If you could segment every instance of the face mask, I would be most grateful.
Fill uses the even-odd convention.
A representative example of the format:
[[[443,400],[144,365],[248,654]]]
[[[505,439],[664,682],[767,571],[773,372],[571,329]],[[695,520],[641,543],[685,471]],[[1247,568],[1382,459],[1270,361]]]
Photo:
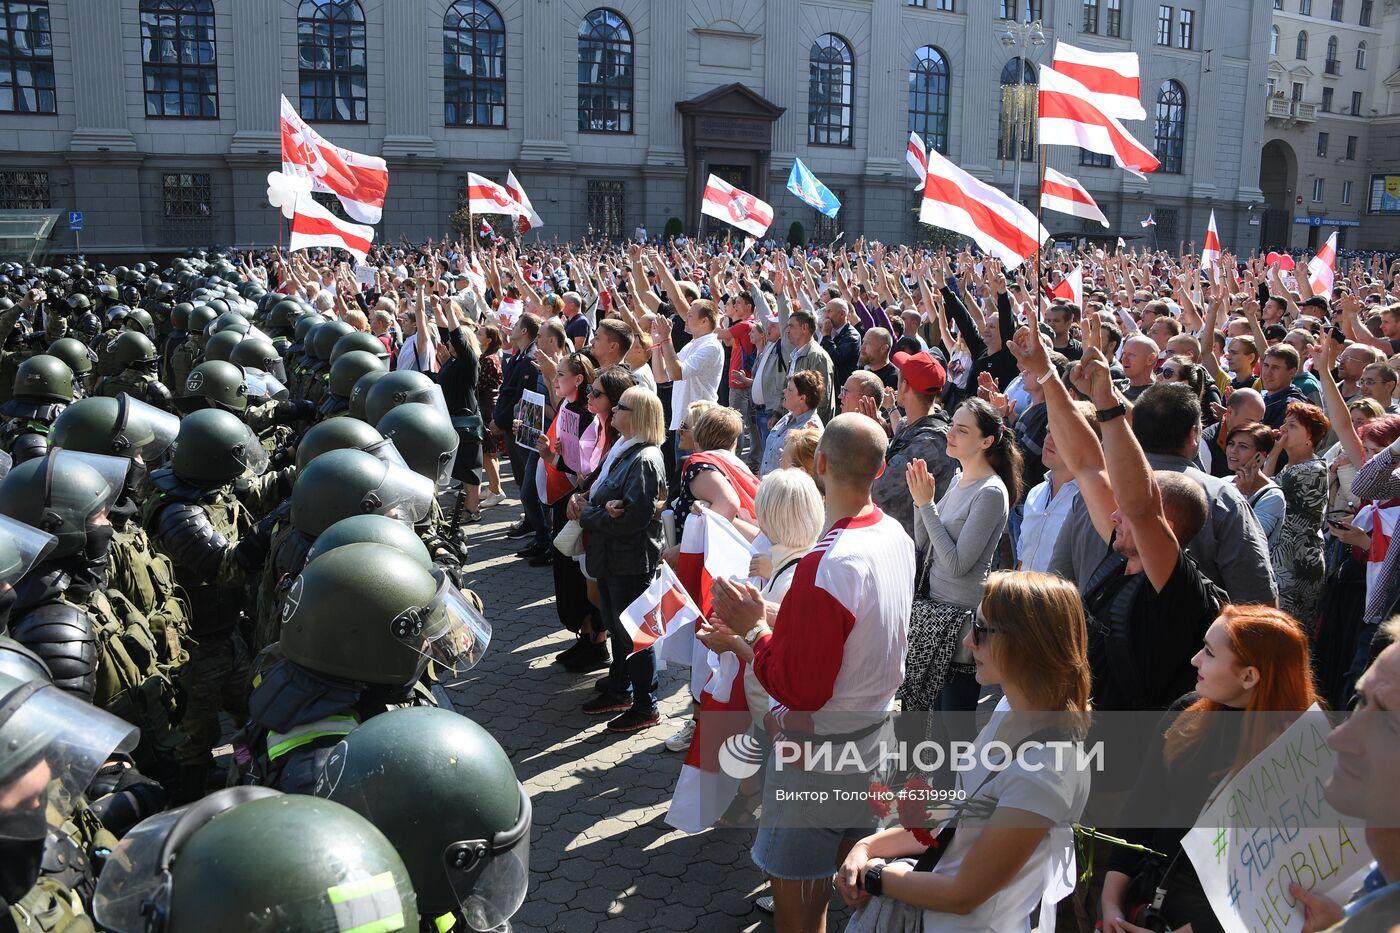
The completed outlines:
[[[0,840],[0,901],[10,905],[16,904],[33,888],[39,877],[46,839],[42,836],[36,840]]]
[[[91,527],[87,530],[86,539],[85,554],[89,561],[95,562],[105,562],[111,547],[115,529],[109,524]]]

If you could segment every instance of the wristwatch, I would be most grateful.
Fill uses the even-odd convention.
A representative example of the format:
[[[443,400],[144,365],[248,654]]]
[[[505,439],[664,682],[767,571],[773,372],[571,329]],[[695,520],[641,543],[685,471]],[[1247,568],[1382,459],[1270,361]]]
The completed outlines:
[[[1110,408],[1096,410],[1096,415],[1097,421],[1101,424],[1108,422],[1125,415],[1127,410],[1126,406],[1121,400],[1118,404]]]
[[[882,875],[884,864],[867,868],[864,877],[864,888],[867,894],[873,897],[878,897],[882,895]]]
[[[765,623],[759,623],[742,636],[744,641],[749,645],[753,646],[759,638],[766,634],[771,634],[771,630]]]

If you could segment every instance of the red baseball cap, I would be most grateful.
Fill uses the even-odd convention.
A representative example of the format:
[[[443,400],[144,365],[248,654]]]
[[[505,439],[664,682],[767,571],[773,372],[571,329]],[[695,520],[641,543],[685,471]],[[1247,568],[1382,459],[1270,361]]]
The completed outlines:
[[[915,354],[895,352],[891,360],[909,384],[916,390],[926,395],[938,393],[946,383],[947,375],[943,364],[926,350]]]

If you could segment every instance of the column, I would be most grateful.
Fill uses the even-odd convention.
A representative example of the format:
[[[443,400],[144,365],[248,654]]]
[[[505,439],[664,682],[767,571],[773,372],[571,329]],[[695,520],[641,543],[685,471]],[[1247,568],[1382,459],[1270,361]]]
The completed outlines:
[[[767,0],[764,33],[764,96],[771,102],[786,109],[785,113],[773,124],[773,164],[786,164],[796,155],[798,134],[805,122],[805,95],[807,84],[801,58],[807,51],[798,34],[800,17],[798,0]]]
[[[70,145],[72,151],[136,151],[136,144],[128,125],[129,115],[122,55],[113,53],[113,47],[122,48],[121,5],[110,0],[71,0],[69,12],[76,118]]]
[[[435,155],[435,145],[429,131],[430,123],[429,112],[430,100],[426,49],[440,49],[441,36],[429,36],[425,3],[397,3],[385,5],[385,77],[386,131],[382,152],[385,158]]]
[[[674,105],[683,99],[685,74],[682,64],[685,60],[687,35],[687,5],[676,0],[651,0],[649,11],[650,68],[647,77],[650,87],[650,112],[647,162],[648,166],[673,166],[683,162],[681,143],[681,116]]]
[[[908,63],[899,60],[900,56],[891,50],[900,48],[899,35],[900,0],[873,0],[869,50],[865,56],[868,61],[865,69],[869,77],[867,105],[866,175],[902,174],[903,153],[908,135],[901,132],[905,125],[907,94],[901,92],[900,79],[907,74]],[[861,70],[857,67],[857,82]]]
[[[564,112],[563,99],[566,38],[576,35],[578,23],[569,21],[566,10],[558,0],[523,0],[523,55],[527,65],[523,72],[524,137],[519,156],[522,161],[567,161],[571,156],[564,139]],[[569,63],[577,62],[576,55],[569,55]]]
[[[966,16],[964,45],[960,62],[949,63],[955,68],[960,68],[961,72],[953,71],[953,85],[960,88],[960,119],[957,132],[950,134],[950,157],[968,172],[984,180],[989,180],[994,173],[998,120],[1001,103],[999,78],[1004,62],[1014,54],[1001,45],[995,31],[1000,22],[993,19],[989,11],[985,16]]]
[[[278,0],[241,0],[230,7],[232,54],[232,62],[220,62],[220,69],[232,69],[233,101],[221,101],[221,107],[234,109],[235,131],[230,146],[230,153],[250,155],[280,153],[280,97],[283,92],[283,43],[268,40],[283,33],[281,18],[284,5]],[[294,107],[299,103],[294,80],[287,94]],[[293,60],[296,55],[294,30],[291,40]]]

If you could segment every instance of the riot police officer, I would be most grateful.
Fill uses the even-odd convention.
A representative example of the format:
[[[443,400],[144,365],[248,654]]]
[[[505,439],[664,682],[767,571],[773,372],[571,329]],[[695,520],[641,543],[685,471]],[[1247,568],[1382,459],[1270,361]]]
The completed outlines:
[[[388,369],[386,363],[370,353],[360,350],[352,350],[341,355],[331,365],[325,398],[320,406],[319,415],[324,419],[334,418],[349,413],[350,397],[358,381],[368,373],[387,373]]]
[[[138,331],[130,330],[119,335],[108,349],[110,359],[121,368],[115,375],[102,379],[95,394],[114,398],[124,393],[148,404],[168,411],[172,410],[172,397],[170,391],[158,378],[157,371],[159,360],[155,346],[148,336]]]
[[[73,399],[73,372],[63,361],[53,355],[42,354],[25,359],[17,368],[12,389],[12,397],[0,407],[0,414],[6,418],[0,429],[0,448],[10,454],[13,463],[18,464],[45,454],[49,447],[49,434],[52,423]]]

